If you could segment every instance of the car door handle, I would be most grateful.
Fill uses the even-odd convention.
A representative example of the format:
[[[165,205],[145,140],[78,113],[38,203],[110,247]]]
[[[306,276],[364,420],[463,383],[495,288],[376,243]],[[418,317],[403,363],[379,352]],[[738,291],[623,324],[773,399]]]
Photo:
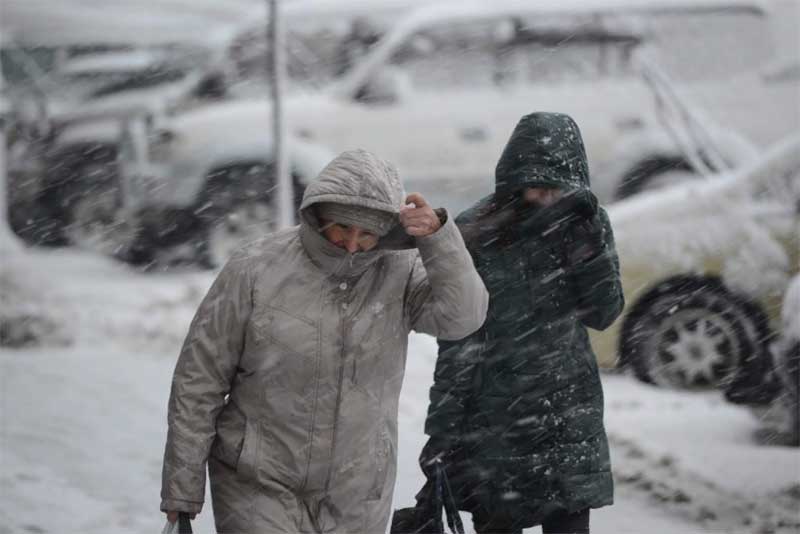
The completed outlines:
[[[485,142],[489,137],[487,128],[482,126],[468,126],[466,127],[461,127],[458,131],[460,139],[466,142],[474,143],[481,142]]]
[[[644,122],[640,117],[630,116],[628,117],[620,117],[615,121],[615,125],[618,131],[626,132],[627,131],[635,131],[640,130],[644,128]]]

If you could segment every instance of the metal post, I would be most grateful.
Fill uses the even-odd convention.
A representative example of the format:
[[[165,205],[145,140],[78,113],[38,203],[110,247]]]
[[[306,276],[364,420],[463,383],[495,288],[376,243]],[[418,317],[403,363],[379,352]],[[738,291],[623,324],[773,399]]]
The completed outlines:
[[[288,138],[288,131],[283,108],[283,99],[286,70],[286,56],[284,28],[279,13],[278,0],[267,0],[269,5],[268,43],[270,51],[270,68],[269,72],[272,103],[272,131],[274,143],[274,148],[276,179],[276,193],[273,198],[275,203],[278,227],[283,228],[294,224],[294,211],[293,186],[290,174]]]
[[[10,126],[8,122],[9,118],[7,115],[10,110],[4,108],[5,104],[0,104],[0,257],[12,252],[17,252],[21,249],[19,241],[12,231],[9,223],[8,200],[7,155],[7,148],[6,129]],[[0,69],[0,95],[3,95],[4,85],[4,80],[2,69]]]

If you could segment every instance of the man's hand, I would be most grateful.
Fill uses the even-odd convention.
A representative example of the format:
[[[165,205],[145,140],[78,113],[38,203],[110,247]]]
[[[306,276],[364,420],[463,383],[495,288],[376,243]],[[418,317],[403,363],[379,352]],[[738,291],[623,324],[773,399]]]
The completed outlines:
[[[175,511],[169,511],[164,513],[168,514],[167,515],[167,520],[171,523],[175,523],[178,519],[179,512]],[[190,515],[190,519],[195,519],[196,515],[195,513],[192,513],[188,515]]]
[[[406,205],[400,208],[400,222],[404,227],[407,234],[417,237],[422,237],[430,235],[438,231],[441,226],[439,218],[423,197],[418,193],[411,193],[405,200]]]

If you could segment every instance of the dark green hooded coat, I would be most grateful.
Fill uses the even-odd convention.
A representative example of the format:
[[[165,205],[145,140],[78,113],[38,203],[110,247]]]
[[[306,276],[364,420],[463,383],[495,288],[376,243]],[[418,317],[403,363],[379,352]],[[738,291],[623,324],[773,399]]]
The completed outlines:
[[[608,218],[591,193],[586,156],[578,127],[569,116],[549,113],[535,113],[521,118],[496,167],[496,192],[460,215],[456,220],[491,298],[485,326],[471,336],[456,342],[441,340],[425,432],[432,437],[427,448],[456,443],[458,452],[446,459],[447,471],[459,497],[461,509],[513,518],[519,526],[534,526],[545,515],[563,508],[571,512],[612,504],[613,486],[607,441],[603,423],[603,397],[596,360],[585,328],[603,329],[611,324],[623,308],[618,262]],[[557,186],[566,192],[563,199],[548,208],[524,207],[519,195],[526,186]]]

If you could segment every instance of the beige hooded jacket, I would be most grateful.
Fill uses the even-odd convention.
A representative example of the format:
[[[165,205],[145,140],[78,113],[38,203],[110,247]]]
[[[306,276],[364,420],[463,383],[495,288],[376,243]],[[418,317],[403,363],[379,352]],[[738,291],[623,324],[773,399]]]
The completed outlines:
[[[197,311],[177,362],[169,404],[169,429],[163,467],[162,510],[197,512],[203,507],[206,466],[208,460],[216,525],[220,532],[384,532],[389,518],[396,467],[398,403],[406,359],[408,333],[413,330],[446,339],[461,339],[482,326],[489,297],[451,218],[436,233],[416,240],[406,235],[400,223],[373,250],[352,255],[328,242],[320,233],[312,205],[323,201],[381,209],[396,215],[405,197],[394,167],[365,151],[344,152],[330,163],[304,193],[299,226],[272,234],[239,252],[224,267]]]

